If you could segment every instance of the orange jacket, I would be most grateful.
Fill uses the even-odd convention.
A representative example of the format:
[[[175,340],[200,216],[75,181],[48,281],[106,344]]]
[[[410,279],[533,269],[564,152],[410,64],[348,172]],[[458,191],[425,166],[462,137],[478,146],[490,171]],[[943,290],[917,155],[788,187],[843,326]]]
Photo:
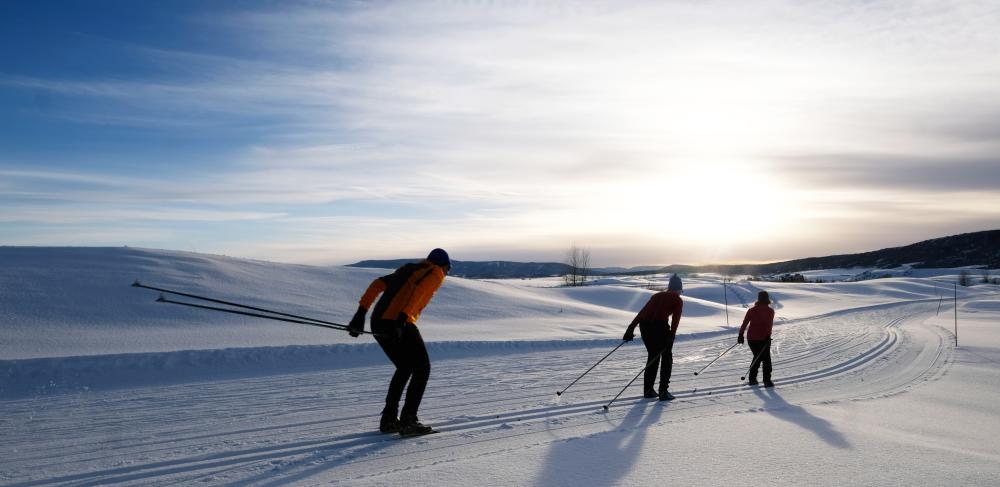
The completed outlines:
[[[678,292],[674,291],[662,291],[654,294],[634,319],[630,325],[633,326],[641,321],[669,321],[672,315],[672,322],[671,329],[676,334],[683,308],[683,302]]]
[[[442,284],[446,275],[443,269],[427,260],[418,263],[405,264],[391,274],[377,278],[369,286],[359,302],[362,307],[369,309],[378,295],[383,294],[376,304],[372,319],[396,320],[404,312],[407,323],[416,323],[422,311]]]
[[[749,340],[765,340],[771,337],[775,311],[766,304],[758,303],[748,310],[742,323],[740,330],[739,335],[743,337],[745,331],[747,332],[746,337]]]

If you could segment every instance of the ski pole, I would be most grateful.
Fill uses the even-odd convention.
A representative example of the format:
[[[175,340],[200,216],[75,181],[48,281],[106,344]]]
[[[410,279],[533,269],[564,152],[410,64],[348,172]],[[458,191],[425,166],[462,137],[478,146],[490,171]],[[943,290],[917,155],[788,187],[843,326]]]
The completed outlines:
[[[751,370],[753,369],[757,362],[762,356],[763,352],[769,348],[771,344],[769,344],[763,348],[757,353],[752,362],[746,373],[741,377],[741,381],[745,380]]]
[[[727,329],[729,326],[729,321],[728,298],[728,294],[726,284],[727,279],[724,277],[723,281],[724,293],[724,297],[726,313],[726,317]],[[697,373],[694,375],[698,375]]]
[[[588,373],[607,358],[619,348],[627,342],[623,340],[620,344],[615,347],[597,362],[581,375],[573,381],[565,388],[563,390],[556,392],[556,395],[559,396],[567,390],[578,381],[584,377]]]
[[[940,312],[942,304],[943,304],[943,293],[941,293],[940,288],[935,284],[937,290],[939,295],[939,304],[937,309],[936,316],[938,316]]]
[[[347,326],[341,324],[277,311],[216,299],[152,286],[144,285],[137,280],[131,285],[134,287],[143,288],[186,297],[252,310],[286,317],[339,327],[346,330]],[[169,301],[165,300],[161,302],[169,302],[177,304],[189,304],[173,301]],[[205,308],[210,309],[223,310],[222,308]]]
[[[651,358],[643,368],[639,370],[639,371],[632,380],[630,380],[626,386],[607,404],[603,406],[604,411],[608,411],[610,406],[618,397],[622,395],[627,388],[644,372],[648,369],[650,365],[664,353],[668,349],[665,346],[658,354]],[[668,347],[673,345],[671,343]]]
[[[314,326],[345,331],[349,331],[348,327],[341,325],[337,326],[308,321],[299,320],[237,310],[177,301],[169,299],[162,295],[155,301],[157,302],[181,305],[196,308],[223,312],[248,316],[264,318],[273,320]],[[371,332],[359,330],[360,333],[370,334],[380,336]]]
[[[723,352],[717,357],[701,369],[693,373],[696,377],[698,375],[721,358],[735,347],[739,344],[738,343],[734,344]]]

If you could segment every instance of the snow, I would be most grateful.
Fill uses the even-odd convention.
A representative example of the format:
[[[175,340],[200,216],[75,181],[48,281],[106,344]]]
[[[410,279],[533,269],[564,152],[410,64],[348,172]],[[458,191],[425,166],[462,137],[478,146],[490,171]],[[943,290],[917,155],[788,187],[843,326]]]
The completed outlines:
[[[909,277],[934,278],[942,282],[952,283],[956,281],[960,273],[965,271],[973,280],[982,276],[983,266],[970,266],[954,269],[926,268],[914,268],[911,264],[897,267],[891,268],[863,267],[814,270],[798,272],[808,281],[817,282],[860,281],[890,277]],[[991,275],[996,275],[995,270],[990,270]]]
[[[388,271],[342,267],[328,268],[281,264],[180,252],[154,251],[131,248],[28,248],[0,247],[0,289],[4,289],[3,321],[7,323],[0,336],[0,354],[9,359],[247,347],[357,343],[351,337],[327,330],[155,303],[158,293],[129,286],[136,280],[149,285],[346,324],[357,308],[358,300],[370,281]],[[426,340],[435,341],[570,339],[619,336],[634,313],[564,297],[558,290],[538,290],[450,277],[421,319],[436,325],[423,331]]]
[[[952,283],[961,270],[945,269],[909,277],[818,284],[737,281],[723,289],[719,275],[685,278],[685,314],[674,353],[673,402],[642,400],[640,383],[634,384],[605,413],[602,408],[643,366],[646,352],[639,339],[624,346],[558,398],[555,394],[619,343],[625,326],[665,277],[615,277],[577,288],[554,287],[555,279],[473,281],[449,277],[420,320],[434,366],[420,417],[442,433],[403,440],[374,431],[391,367],[369,336],[353,339],[340,332],[154,303],[156,293],[129,287],[132,280],[340,322],[348,320],[365,285],[385,271],[288,265],[189,253],[129,248],[0,248],[0,431],[3,437],[0,485],[579,485],[653,484],[720,485],[763,483],[774,485],[996,485],[1000,480],[1000,287],[980,284],[958,289],[959,347],[954,347]],[[748,349],[738,346],[697,377],[693,374],[731,345],[743,313],[760,289],[770,291],[779,320],[774,334],[775,390],[751,389],[739,383],[750,360]]]

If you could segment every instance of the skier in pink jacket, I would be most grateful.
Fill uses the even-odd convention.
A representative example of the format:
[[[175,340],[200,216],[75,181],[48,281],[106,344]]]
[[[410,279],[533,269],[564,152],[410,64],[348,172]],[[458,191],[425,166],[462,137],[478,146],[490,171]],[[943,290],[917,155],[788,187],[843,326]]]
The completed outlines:
[[[771,302],[768,292],[760,291],[755,305],[747,311],[740,330],[737,342],[740,344],[744,343],[744,336],[756,360],[750,365],[748,385],[757,385],[757,375],[758,369],[763,363],[763,387],[773,387],[774,385],[771,379],[772,367],[770,352],[771,336],[775,311],[769,306]]]

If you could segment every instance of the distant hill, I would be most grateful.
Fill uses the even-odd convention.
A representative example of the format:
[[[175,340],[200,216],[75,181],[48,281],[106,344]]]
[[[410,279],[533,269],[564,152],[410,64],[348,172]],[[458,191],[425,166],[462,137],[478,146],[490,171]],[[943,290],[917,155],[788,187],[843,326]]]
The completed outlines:
[[[861,253],[799,259],[767,264],[746,265],[672,266],[660,269],[660,272],[716,272],[728,274],[768,275],[790,273],[812,270],[860,267],[892,268],[910,264],[915,268],[951,268],[976,265],[984,265],[994,268],[1000,267],[1000,230],[990,230],[933,239],[901,247],[889,248]]]
[[[862,253],[807,258],[764,264],[691,266],[687,265],[597,268],[591,271],[596,275],[633,275],[677,272],[681,273],[714,272],[735,275],[765,275],[791,273],[811,270],[860,267],[892,268],[911,263],[915,268],[950,268],[974,265],[986,265],[992,268],[1000,268],[1000,230],[988,230],[933,239],[901,247],[889,248]],[[507,261],[453,261],[452,275],[471,278],[525,278],[559,276],[567,273],[571,267],[563,263],[527,263]],[[395,269],[406,263],[419,261],[421,258],[386,260],[365,260],[348,266],[353,267]]]
[[[565,275],[570,269],[569,265],[561,263],[536,263],[532,262],[526,263],[506,261],[462,261],[452,260],[452,266],[451,275],[469,278],[520,278],[545,277]],[[348,266],[352,267],[395,269],[407,263],[420,261],[421,257],[411,259],[377,260],[366,260]]]

